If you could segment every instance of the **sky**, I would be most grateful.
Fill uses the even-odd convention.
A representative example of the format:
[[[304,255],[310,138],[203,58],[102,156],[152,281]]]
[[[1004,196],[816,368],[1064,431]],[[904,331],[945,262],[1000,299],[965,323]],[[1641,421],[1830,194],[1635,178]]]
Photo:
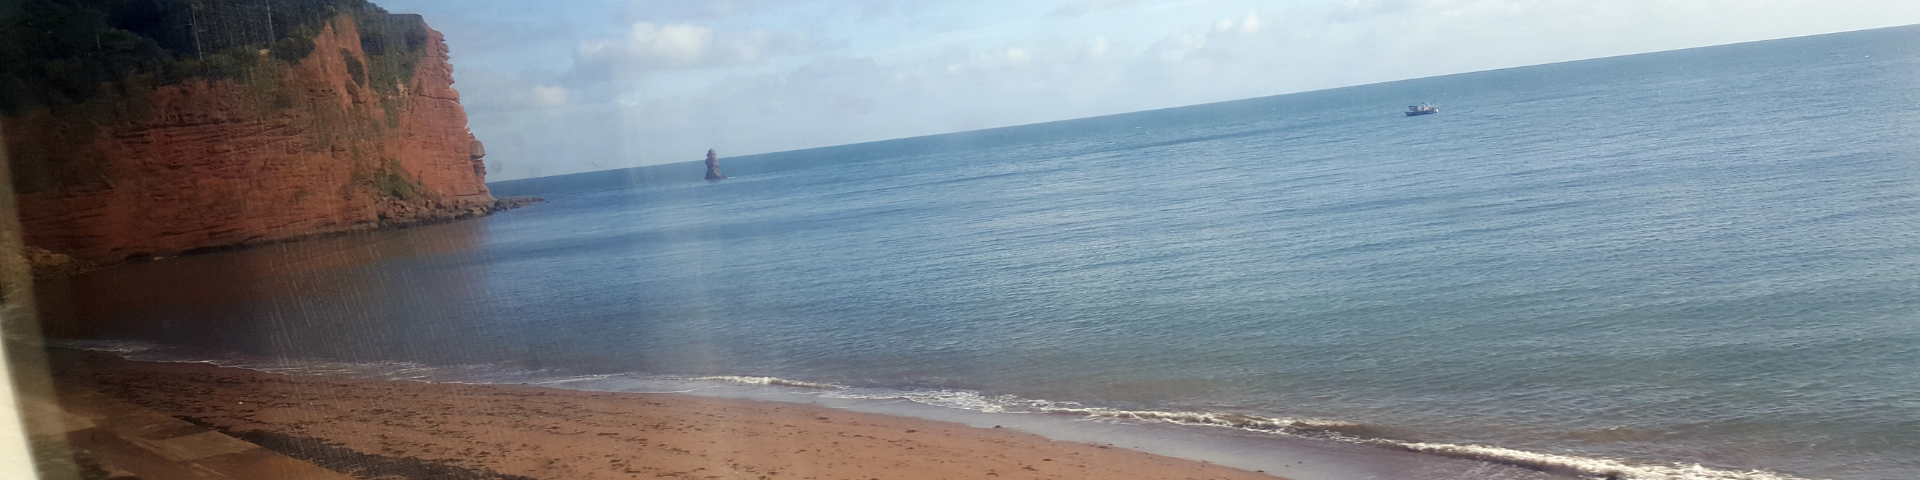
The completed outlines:
[[[1896,0],[863,0],[374,0],[391,12],[423,14],[431,26],[445,34],[471,130],[486,144],[490,181],[701,160],[708,149],[735,156],[1060,120],[1509,67],[1920,23],[1920,1]]]

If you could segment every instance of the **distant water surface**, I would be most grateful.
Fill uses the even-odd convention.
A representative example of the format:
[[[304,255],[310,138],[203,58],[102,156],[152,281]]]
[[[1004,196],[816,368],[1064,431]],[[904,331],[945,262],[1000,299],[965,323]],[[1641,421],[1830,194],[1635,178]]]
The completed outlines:
[[[1908,27],[1485,72],[1039,125],[721,160],[732,180],[704,182],[695,163],[497,183],[497,194],[541,194],[549,202],[477,221],[128,265],[41,287],[53,334],[76,345],[246,365],[448,379],[523,381],[747,382],[834,398],[897,399],[1003,415],[1052,415],[1126,424],[1173,421],[1336,441],[1586,475],[1637,478],[1920,478],[1920,112],[1920,28]],[[1425,100],[1441,106],[1441,114],[1405,119],[1399,110]]]

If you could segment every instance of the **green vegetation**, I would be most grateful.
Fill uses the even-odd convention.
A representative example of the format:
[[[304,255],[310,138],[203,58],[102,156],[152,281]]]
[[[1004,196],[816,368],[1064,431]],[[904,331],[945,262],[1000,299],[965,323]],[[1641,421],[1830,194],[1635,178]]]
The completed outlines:
[[[384,159],[379,170],[375,172],[371,181],[375,191],[400,200],[417,200],[425,197],[427,192],[423,184],[398,164],[396,159]]]
[[[86,102],[116,84],[137,83],[160,87],[193,78],[247,79],[264,62],[296,63],[313,54],[315,38],[330,21],[345,14],[360,26],[360,43],[367,56],[361,73],[376,91],[392,96],[410,80],[428,36],[418,15],[392,15],[365,0],[0,0],[0,112],[11,116],[40,105],[57,109]]]
[[[313,38],[297,36],[293,36],[276,40],[271,47],[273,57],[289,63],[294,63],[304,59],[315,49]]]
[[[291,118],[293,128],[311,137],[310,152],[352,150],[352,161],[370,171],[357,177],[356,185],[402,199],[415,199],[426,191],[395,163],[363,156],[360,146],[398,130],[415,70],[429,38],[423,20],[417,15],[392,15],[365,0],[0,0],[0,115],[35,119],[18,123],[27,142],[14,142],[9,161],[17,191],[27,193],[67,187],[110,188],[119,181],[100,158],[86,152],[102,129],[154,118],[157,88],[198,78],[230,81],[242,104],[261,116]],[[360,52],[339,48],[352,79],[347,92],[360,99],[371,88],[378,112],[331,103],[303,101],[305,93],[286,87],[293,65],[315,57],[316,38],[329,29],[344,33],[349,26],[358,27]]]
[[[367,78],[365,68],[362,62],[349,50],[342,48],[340,53],[345,61],[346,67],[352,79],[356,85],[363,87],[367,85]]]

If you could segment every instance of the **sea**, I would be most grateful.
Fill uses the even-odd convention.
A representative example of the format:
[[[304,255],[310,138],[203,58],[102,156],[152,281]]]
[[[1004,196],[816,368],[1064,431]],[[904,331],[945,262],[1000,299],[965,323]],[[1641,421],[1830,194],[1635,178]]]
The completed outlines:
[[[496,182],[495,195],[538,195],[547,202],[481,219],[138,262],[39,285],[39,301],[52,343],[148,360],[204,362],[277,372],[769,399],[1009,428],[1264,471],[1294,479],[1920,479],[1920,27],[1900,27],[1470,73],[1023,126],[721,159],[727,181],[703,181],[699,162]],[[1404,117],[1407,104],[1434,103],[1438,115]]]

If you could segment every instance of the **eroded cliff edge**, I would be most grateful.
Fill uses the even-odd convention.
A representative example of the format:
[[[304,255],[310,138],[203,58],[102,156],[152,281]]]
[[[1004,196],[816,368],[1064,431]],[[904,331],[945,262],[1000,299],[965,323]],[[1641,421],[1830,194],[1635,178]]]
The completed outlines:
[[[295,36],[291,55],[286,38],[268,48],[229,48],[225,75],[204,75],[171,82],[138,75],[102,86],[99,94],[85,101],[23,109],[4,118],[4,131],[26,244],[90,261],[110,263],[133,257],[278,241],[306,236],[485,215],[498,207],[484,183],[485,168],[456,90],[445,41],[416,15],[337,14]],[[310,37],[312,51],[300,53]]]

